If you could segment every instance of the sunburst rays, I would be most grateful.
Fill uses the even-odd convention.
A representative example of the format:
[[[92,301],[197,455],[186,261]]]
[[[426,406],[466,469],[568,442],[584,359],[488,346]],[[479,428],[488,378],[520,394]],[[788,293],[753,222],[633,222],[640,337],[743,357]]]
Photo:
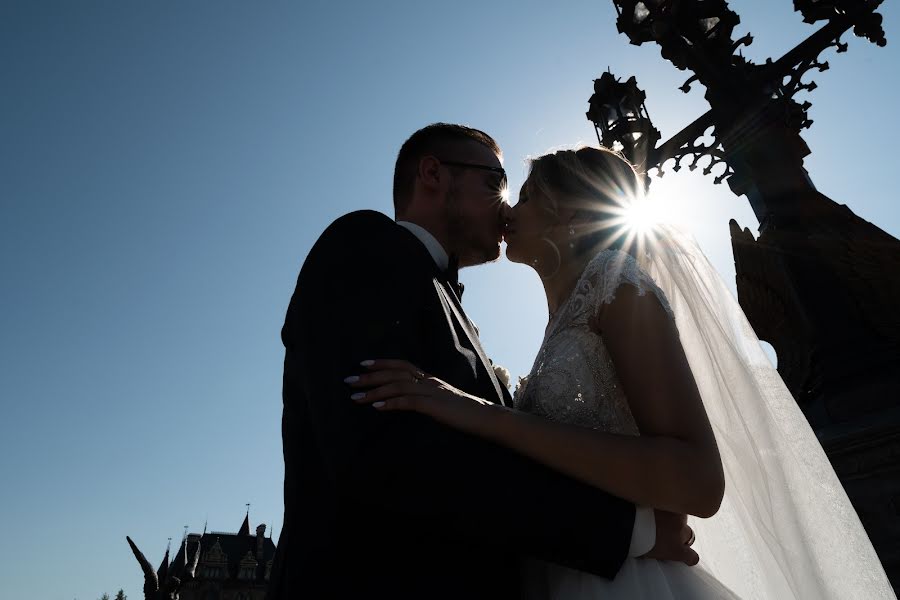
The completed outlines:
[[[601,207],[591,206],[587,210],[594,213],[588,221],[590,225],[585,226],[579,235],[587,237],[594,237],[596,233],[605,232],[600,237],[602,247],[595,249],[599,251],[605,247],[616,246],[628,251],[636,250],[638,255],[643,254],[657,242],[658,228],[666,219],[663,203],[658,198],[640,192],[630,193],[622,191],[628,187],[612,184],[615,189],[607,190],[606,197],[614,199],[614,205],[606,204]]]

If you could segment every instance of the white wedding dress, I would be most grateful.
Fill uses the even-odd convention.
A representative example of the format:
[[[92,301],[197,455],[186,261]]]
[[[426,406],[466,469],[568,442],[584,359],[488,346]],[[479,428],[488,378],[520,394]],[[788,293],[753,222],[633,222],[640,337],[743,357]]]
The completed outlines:
[[[531,597],[559,600],[773,599],[877,599],[895,597],[881,565],[845,493],[808,424],[775,369],[770,364],[741,309],[694,241],[674,228],[666,227],[659,242],[638,260],[619,250],[604,250],[589,263],[573,291],[551,320],[532,370],[516,391],[515,408],[553,420],[619,434],[638,435],[638,430],[602,338],[591,330],[588,322],[602,305],[612,300],[619,285],[634,285],[640,294],[653,293],[674,320],[716,436],[726,476],[726,493],[720,510],[712,519],[690,519],[701,560],[699,566],[629,557],[613,581],[538,560],[529,561],[525,570],[525,586]]]

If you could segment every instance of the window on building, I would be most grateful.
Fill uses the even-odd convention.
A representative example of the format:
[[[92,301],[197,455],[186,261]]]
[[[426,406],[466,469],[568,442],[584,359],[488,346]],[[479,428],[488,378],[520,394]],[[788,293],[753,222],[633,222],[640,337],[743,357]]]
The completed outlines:
[[[216,566],[207,566],[204,570],[203,574],[205,578],[212,579],[218,579],[223,577],[224,571],[222,567]]]

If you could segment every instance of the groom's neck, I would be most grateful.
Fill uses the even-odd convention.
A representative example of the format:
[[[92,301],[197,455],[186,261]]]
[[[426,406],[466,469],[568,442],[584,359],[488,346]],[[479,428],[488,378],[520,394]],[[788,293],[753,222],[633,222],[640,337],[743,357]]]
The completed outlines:
[[[435,260],[442,268],[446,268],[449,257],[451,253],[448,245],[439,234],[442,233],[433,227],[428,227],[426,223],[414,220],[408,215],[395,215],[395,221],[410,224],[414,227],[404,226],[412,231],[417,238],[428,248]]]
[[[446,227],[429,219],[414,214],[406,213],[395,213],[395,221],[402,221],[412,223],[420,227],[429,233],[441,246],[450,255],[453,250],[450,245]]]

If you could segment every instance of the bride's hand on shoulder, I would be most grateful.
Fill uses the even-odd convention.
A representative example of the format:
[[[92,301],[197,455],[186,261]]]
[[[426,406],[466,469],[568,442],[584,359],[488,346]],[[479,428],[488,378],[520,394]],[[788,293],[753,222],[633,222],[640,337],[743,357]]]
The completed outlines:
[[[354,391],[349,398],[359,404],[368,404],[380,412],[403,411],[412,411],[427,415],[451,427],[478,435],[488,435],[492,420],[490,417],[498,407],[485,400],[467,393],[436,377],[431,376],[407,361],[390,359],[362,361],[361,365],[367,369],[365,373],[348,377],[345,381]]]

